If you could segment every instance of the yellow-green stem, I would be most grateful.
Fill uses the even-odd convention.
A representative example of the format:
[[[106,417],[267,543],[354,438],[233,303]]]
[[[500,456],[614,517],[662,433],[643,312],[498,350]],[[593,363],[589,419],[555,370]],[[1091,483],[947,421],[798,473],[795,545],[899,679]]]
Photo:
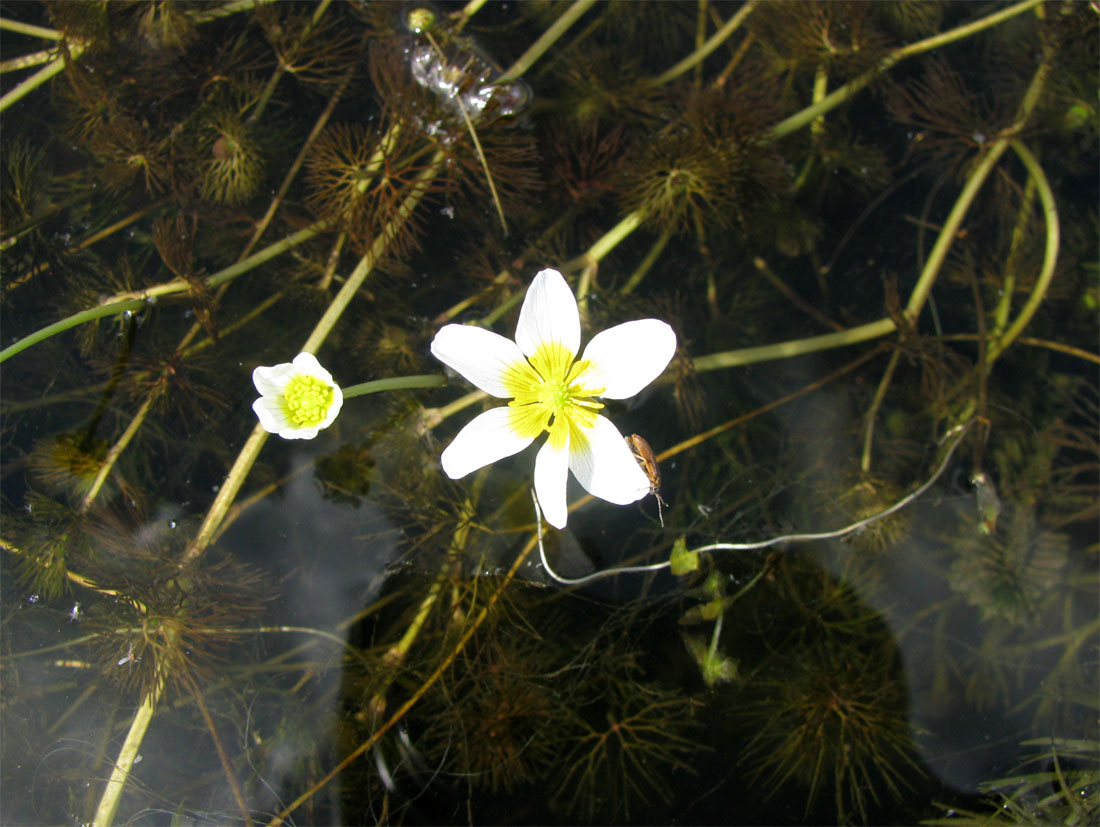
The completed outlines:
[[[430,164],[418,175],[398,213],[376,238],[371,248],[358,264],[331,303],[300,350],[314,354],[328,335],[392,239],[423,197],[429,183],[440,171],[444,157],[442,152],[436,152]],[[255,461],[267,437],[267,433],[257,424],[245,444],[219,490],[196,537],[188,546],[182,557],[183,565],[191,563],[203,553],[215,535],[222,520]]]
[[[107,827],[114,822],[121,796],[129,777],[142,742],[164,687],[164,682],[162,677],[143,698],[132,720],[130,727],[101,798],[92,822],[93,827]]]
[[[1036,191],[1035,177],[1029,175],[1018,210],[1005,267],[1001,293],[994,315],[993,328],[990,336],[995,339],[1001,335],[1007,325],[1016,283],[1016,272],[1019,265],[1019,255],[1023,247],[1022,243],[1026,235],[1025,230],[1032,214],[1032,207]]]
[[[153,405],[160,395],[157,388],[149,392],[144,401],[124,432],[111,448],[101,465],[88,491],[83,498],[79,509],[80,513],[86,512],[95,499],[114,466],[118,458],[139,430]]]
[[[65,61],[62,57],[58,56],[37,72],[19,83],[7,93],[0,97],[0,113],[10,106],[31,92],[48,82],[65,69]],[[78,43],[70,43],[69,47],[71,60],[80,56],[85,48],[84,44]]]
[[[818,103],[812,105],[776,124],[768,133],[772,139],[778,139],[794,132],[849,99],[883,73],[905,58],[922,53],[966,37],[1025,12],[1041,4],[1044,0],[1023,0],[1012,6],[942,34],[896,49],[881,60],[878,66],[835,90]]]
[[[496,82],[500,84],[507,83],[520,77],[594,4],[595,0],[574,0],[573,4],[529,47],[511,67],[498,78]]]
[[[59,40],[61,36],[60,32],[56,30],[25,23],[6,18],[0,18],[0,30],[6,30],[30,36],[53,40]]]
[[[742,23],[758,4],[760,0],[747,0],[737,12],[713,35],[699,48],[669,69],[651,81],[653,85],[663,85],[689,71],[704,60],[739,28]]]
[[[1054,274],[1060,242],[1060,228],[1056,205],[1051,187],[1038,161],[1022,142],[1013,139],[1011,145],[1035,182],[1042,205],[1047,228],[1045,253],[1041,271],[1034,287],[1027,301],[1017,317],[1003,334],[991,344],[987,356],[987,371],[991,365],[1019,335],[1031,320],[1045,295]]]
[[[365,382],[340,389],[345,400],[354,397],[378,392],[405,389],[414,389],[446,386],[448,380],[446,376],[437,374],[429,374],[387,378]]]
[[[667,245],[671,237],[670,233],[665,231],[658,237],[645,257],[628,279],[620,290],[621,295],[628,295],[635,289],[656,262]]]

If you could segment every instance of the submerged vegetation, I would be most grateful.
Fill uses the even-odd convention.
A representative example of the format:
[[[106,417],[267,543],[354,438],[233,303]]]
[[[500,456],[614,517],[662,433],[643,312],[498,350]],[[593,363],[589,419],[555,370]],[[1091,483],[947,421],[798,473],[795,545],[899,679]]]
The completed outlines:
[[[1095,823],[1100,812],[1098,704],[1100,458],[1097,42],[1095,4],[1032,0],[997,4],[797,2],[266,3],[81,2],[0,3],[2,414],[0,468],[0,775],[3,823],[961,823]],[[675,332],[676,354],[660,379],[631,399],[582,400],[654,448],[643,469],[660,496],[619,507],[569,488],[567,529],[544,526],[531,496],[533,450],[451,480],[439,455],[486,400],[431,357],[430,344],[444,324],[477,324],[511,338],[534,274],[557,268],[576,297],[584,336],[636,319],[665,319]],[[303,379],[316,409],[291,442],[269,435],[253,414],[253,370],[272,377],[300,353],[325,366]]]

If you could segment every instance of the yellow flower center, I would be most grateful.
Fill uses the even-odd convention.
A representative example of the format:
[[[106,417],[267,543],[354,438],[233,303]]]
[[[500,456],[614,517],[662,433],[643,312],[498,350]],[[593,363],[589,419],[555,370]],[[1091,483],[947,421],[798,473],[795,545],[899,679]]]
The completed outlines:
[[[521,436],[533,438],[545,430],[550,434],[549,440],[552,447],[558,450],[564,449],[568,439],[582,437],[583,431],[594,427],[597,412],[604,405],[591,398],[604,393],[604,388],[586,386],[584,379],[594,366],[590,361],[582,360],[574,362],[574,354],[560,343],[543,343],[528,361],[515,364],[508,369],[504,379],[507,390],[513,398],[509,404],[512,411],[512,428]]]
[[[324,420],[333,401],[334,395],[332,386],[315,377],[306,375],[298,375],[290,379],[285,388],[283,398],[287,419],[295,428],[319,426]]]

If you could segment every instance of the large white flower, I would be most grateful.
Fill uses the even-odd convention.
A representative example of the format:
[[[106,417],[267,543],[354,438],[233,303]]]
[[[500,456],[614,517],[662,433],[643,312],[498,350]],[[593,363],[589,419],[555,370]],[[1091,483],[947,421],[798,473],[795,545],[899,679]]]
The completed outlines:
[[[559,271],[545,268],[536,275],[526,295],[518,321],[515,342],[480,327],[450,324],[440,329],[430,346],[434,356],[491,396],[512,399],[507,406],[490,409],[476,417],[462,429],[441,456],[442,468],[454,480],[490,463],[521,451],[545,430],[550,435],[535,459],[534,480],[536,494],[548,523],[562,529],[567,521],[566,482],[570,470],[588,492],[611,503],[628,504],[649,494],[650,483],[618,429],[597,411],[604,406],[594,398],[625,399],[634,395],[660,375],[675,353],[676,337],[669,324],[653,319],[628,322],[596,334],[577,361],[580,344],[580,320],[575,297]]]
[[[340,388],[312,354],[303,352],[297,355],[291,363],[284,363],[269,367],[260,365],[253,371],[253,383],[262,396],[252,404],[263,428],[286,439],[313,439],[320,430],[332,424],[339,412],[343,401],[343,394]]]

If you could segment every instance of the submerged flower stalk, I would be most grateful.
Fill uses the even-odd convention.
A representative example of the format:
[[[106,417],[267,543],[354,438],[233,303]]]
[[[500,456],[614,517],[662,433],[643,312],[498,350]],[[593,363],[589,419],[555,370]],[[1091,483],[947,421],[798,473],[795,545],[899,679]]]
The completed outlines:
[[[341,389],[312,354],[302,352],[290,362],[269,367],[261,365],[253,371],[253,383],[262,396],[252,404],[262,428],[285,439],[311,439],[335,420],[342,406],[343,396]]]
[[[677,340],[669,324],[650,318],[621,324],[596,334],[580,356],[580,319],[575,297],[559,271],[545,268],[534,277],[521,309],[514,341],[477,326],[448,324],[439,330],[430,347],[434,356],[488,394],[511,401],[506,406],[490,409],[469,422],[442,453],[441,464],[448,476],[455,480],[495,461],[520,452],[545,431],[549,436],[535,458],[534,488],[547,522],[560,529],[567,524],[566,486],[569,470],[590,494],[615,504],[628,504],[650,494],[650,483],[617,427],[599,412],[604,406],[597,398],[624,399],[635,395],[662,373],[674,354]]]

